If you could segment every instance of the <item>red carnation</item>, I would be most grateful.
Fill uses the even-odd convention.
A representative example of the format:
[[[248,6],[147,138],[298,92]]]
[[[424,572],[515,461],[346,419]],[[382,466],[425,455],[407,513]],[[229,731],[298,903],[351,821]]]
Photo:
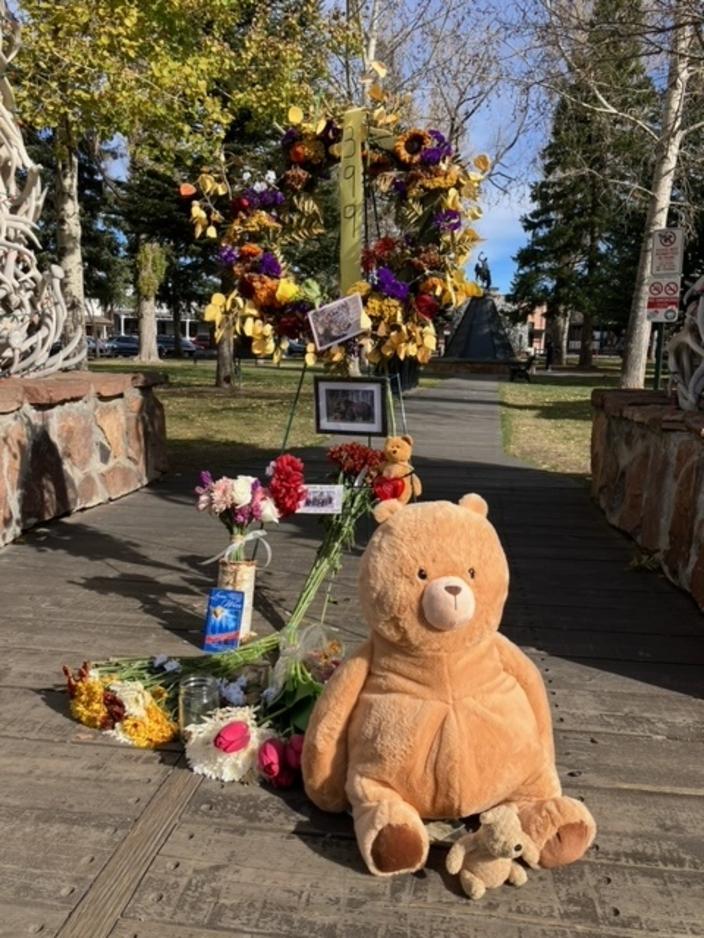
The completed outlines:
[[[295,513],[301,506],[305,500],[307,492],[304,482],[303,463],[300,459],[290,454],[283,454],[273,461],[269,468],[268,473],[271,477],[268,488],[275,504],[282,518]]]
[[[415,306],[419,315],[428,320],[433,320],[438,313],[440,308],[438,300],[433,296],[429,294],[420,294],[415,299]]]
[[[368,477],[374,477],[385,460],[384,453],[354,442],[333,447],[328,452],[328,458],[335,463],[344,475],[353,479],[357,477],[365,469]]]
[[[373,481],[373,492],[376,498],[382,501],[384,500],[400,498],[403,494],[404,488],[404,480],[400,478],[394,478],[390,479],[379,476]]]

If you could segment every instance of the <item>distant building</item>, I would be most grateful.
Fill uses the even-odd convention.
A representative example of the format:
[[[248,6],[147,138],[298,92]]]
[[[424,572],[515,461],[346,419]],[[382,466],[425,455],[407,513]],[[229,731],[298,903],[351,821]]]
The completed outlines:
[[[86,334],[101,339],[106,339],[112,336],[131,335],[138,335],[139,327],[136,312],[132,307],[119,307],[106,311],[96,299],[86,299]],[[182,337],[191,339],[199,335],[209,335],[209,326],[198,318],[196,310],[182,314],[180,329]],[[156,309],[157,335],[174,335],[174,324],[172,312],[166,306],[160,305]]]

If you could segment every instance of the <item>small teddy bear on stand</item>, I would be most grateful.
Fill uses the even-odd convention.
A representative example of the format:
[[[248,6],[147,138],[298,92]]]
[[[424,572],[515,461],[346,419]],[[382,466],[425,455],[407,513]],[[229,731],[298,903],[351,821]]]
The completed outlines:
[[[380,470],[380,477],[391,480],[398,480],[403,483],[403,487],[398,493],[394,493],[394,497],[403,504],[420,497],[422,490],[421,482],[410,462],[414,439],[409,435],[387,437],[384,447],[385,461]]]
[[[521,856],[532,869],[538,866],[539,850],[522,829],[515,805],[501,805],[480,814],[481,827],[475,832],[465,835],[452,846],[446,858],[446,870],[453,875],[459,874],[462,887],[467,896],[475,900],[481,899],[487,888],[496,888],[507,882],[515,886],[523,886],[527,880],[526,870],[515,861]]]

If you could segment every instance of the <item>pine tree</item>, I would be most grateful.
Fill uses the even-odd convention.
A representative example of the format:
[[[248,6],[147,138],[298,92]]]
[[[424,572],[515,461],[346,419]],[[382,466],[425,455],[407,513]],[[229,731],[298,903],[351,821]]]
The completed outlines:
[[[582,106],[588,92],[582,79],[565,77],[553,120],[551,139],[543,152],[543,178],[531,188],[535,209],[521,221],[531,240],[517,255],[518,270],[512,290],[523,304],[539,301],[548,303],[548,313],[561,336],[570,314],[578,311],[583,319],[580,365],[591,366],[594,325],[613,326],[625,319],[637,265],[637,250],[644,217],[644,206],[637,194],[647,167],[631,125]],[[619,82],[621,103],[638,97],[643,107],[652,106],[655,96],[635,53],[636,40],[624,41],[614,26],[619,21],[632,24],[640,14],[637,0],[603,1],[595,4],[589,40],[579,55],[589,57],[574,70],[582,76],[588,70],[610,85]]]

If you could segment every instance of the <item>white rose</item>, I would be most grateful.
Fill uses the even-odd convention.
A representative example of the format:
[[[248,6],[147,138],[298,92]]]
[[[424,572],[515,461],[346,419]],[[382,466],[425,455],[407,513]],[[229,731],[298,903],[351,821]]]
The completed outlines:
[[[263,523],[277,523],[279,520],[279,513],[273,500],[269,498],[263,498],[261,502],[261,519]]]
[[[276,181],[276,174],[273,170],[269,170],[265,175],[265,180],[269,185],[273,185]]]
[[[242,174],[242,178],[244,182],[248,182],[251,178],[252,174],[248,171],[246,171]]]
[[[253,190],[257,193],[261,193],[265,191],[267,187],[266,183],[262,182],[257,182],[252,186]]]
[[[252,485],[255,480],[252,476],[241,475],[232,480],[232,495],[233,503],[235,508],[240,508],[250,504],[252,496]]]

